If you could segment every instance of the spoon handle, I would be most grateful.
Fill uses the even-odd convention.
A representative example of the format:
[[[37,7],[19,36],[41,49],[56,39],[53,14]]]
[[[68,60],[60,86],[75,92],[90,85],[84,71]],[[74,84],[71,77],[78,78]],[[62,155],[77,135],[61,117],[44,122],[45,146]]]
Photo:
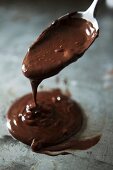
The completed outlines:
[[[90,15],[94,16],[96,6],[99,0],[94,0],[90,6],[85,12],[88,13],[90,13]]]

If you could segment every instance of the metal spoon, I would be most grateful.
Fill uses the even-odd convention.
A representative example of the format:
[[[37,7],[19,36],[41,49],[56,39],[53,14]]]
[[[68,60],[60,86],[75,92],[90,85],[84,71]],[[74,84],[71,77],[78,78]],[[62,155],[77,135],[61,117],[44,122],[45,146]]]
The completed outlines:
[[[77,12],[73,15],[73,19],[74,17],[77,18],[82,18],[92,23],[94,28],[95,28],[97,32],[99,30],[99,26],[97,21],[95,17],[95,11],[97,4],[99,0],[94,0],[90,6],[86,11],[81,11]],[[67,16],[68,14],[65,15],[59,18],[60,19],[61,19]]]
[[[97,32],[99,28],[98,23],[95,17],[95,11],[98,1],[99,0],[94,0],[91,5],[86,11],[83,12],[79,11],[81,12],[77,12],[77,17],[79,17],[87,20],[91,22],[96,30]]]

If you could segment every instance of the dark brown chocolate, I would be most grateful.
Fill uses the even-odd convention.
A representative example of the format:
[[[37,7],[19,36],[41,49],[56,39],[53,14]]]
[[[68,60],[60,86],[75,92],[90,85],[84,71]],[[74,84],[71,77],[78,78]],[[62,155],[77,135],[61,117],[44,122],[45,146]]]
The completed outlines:
[[[27,78],[31,79],[31,83],[33,91],[34,100],[36,103],[36,94],[37,88],[40,83],[43,79],[48,78],[57,74],[58,73],[65,67],[71,63],[76,61],[79,57],[80,58],[93,42],[96,38],[98,34],[92,24],[84,19],[80,18],[75,18],[76,13],[71,13],[57,20],[41,34],[37,40],[29,49],[23,62],[22,69],[22,70],[24,74]]]
[[[30,79],[37,79],[41,81],[46,78],[47,78],[56,74],[69,64],[72,62],[76,61],[85,52],[95,39],[97,37],[97,33],[95,29],[91,23],[83,19],[79,18],[75,18],[70,14],[65,17],[60,19],[56,21],[40,35],[36,42],[30,47],[28,52],[23,62],[22,70],[24,74],[24,75]]]
[[[38,106],[33,108],[34,104],[32,98],[32,94],[29,94],[23,97],[16,101],[10,109],[8,113],[8,119],[9,129],[12,135],[19,140],[31,146],[34,151],[39,151],[49,146],[52,146],[60,143],[66,140],[71,136],[75,134],[81,129],[82,123],[82,110],[78,104],[70,99],[66,96],[61,93],[60,90],[52,90],[54,91],[46,92],[48,91],[38,92],[37,96],[38,104]]]
[[[33,93],[33,100],[31,94],[26,95],[15,102],[8,111],[7,122],[10,133],[17,139],[26,144],[31,145],[33,151],[47,153],[49,152],[60,151],[68,149],[86,149],[94,145],[98,142],[100,138],[99,136],[89,139],[82,141],[77,140],[74,136],[78,133],[82,126],[83,119],[82,114],[82,110],[79,105],[75,102],[68,96],[62,94],[60,90],[46,91],[37,93],[37,88],[40,83],[46,78],[53,76],[61,71],[66,66],[80,58],[93,42],[97,38],[98,34],[95,29],[91,23],[83,19],[74,17],[75,13],[73,13],[61,18],[56,21],[40,35],[36,42],[31,46],[23,62],[22,69],[25,76],[30,79],[31,84]]]

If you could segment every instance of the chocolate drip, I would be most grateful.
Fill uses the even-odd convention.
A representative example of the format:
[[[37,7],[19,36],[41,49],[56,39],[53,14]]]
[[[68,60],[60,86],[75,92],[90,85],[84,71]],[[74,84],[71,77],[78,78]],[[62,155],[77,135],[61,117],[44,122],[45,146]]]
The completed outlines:
[[[35,80],[30,80],[31,85],[32,89],[33,97],[35,105],[35,106],[39,105],[37,103],[36,96],[37,98],[37,90],[39,85],[41,81],[37,79],[36,80],[34,79]]]

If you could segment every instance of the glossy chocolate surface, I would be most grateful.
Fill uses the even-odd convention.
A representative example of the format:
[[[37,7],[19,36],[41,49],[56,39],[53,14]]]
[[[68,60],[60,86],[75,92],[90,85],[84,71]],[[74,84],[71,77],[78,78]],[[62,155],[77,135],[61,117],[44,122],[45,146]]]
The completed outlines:
[[[48,78],[60,72],[66,66],[80,58],[93,42],[97,38],[98,34],[95,29],[91,23],[83,19],[74,17],[75,13],[73,13],[61,18],[57,20],[41,34],[37,40],[30,48],[24,59],[22,66],[22,70],[25,76],[30,79],[31,84],[33,93],[33,99],[31,93],[21,98],[14,103],[9,110],[7,118],[9,131],[15,138],[26,144],[31,145],[32,150],[36,152],[43,152],[43,153],[66,150],[67,149],[86,149],[96,144],[99,140],[100,136],[95,137],[84,141],[80,141],[73,137],[79,132],[82,126],[83,119],[83,115],[82,110],[79,105],[75,102],[69,97],[65,95],[58,89],[50,91],[37,92],[37,88],[40,83],[46,78]]]

